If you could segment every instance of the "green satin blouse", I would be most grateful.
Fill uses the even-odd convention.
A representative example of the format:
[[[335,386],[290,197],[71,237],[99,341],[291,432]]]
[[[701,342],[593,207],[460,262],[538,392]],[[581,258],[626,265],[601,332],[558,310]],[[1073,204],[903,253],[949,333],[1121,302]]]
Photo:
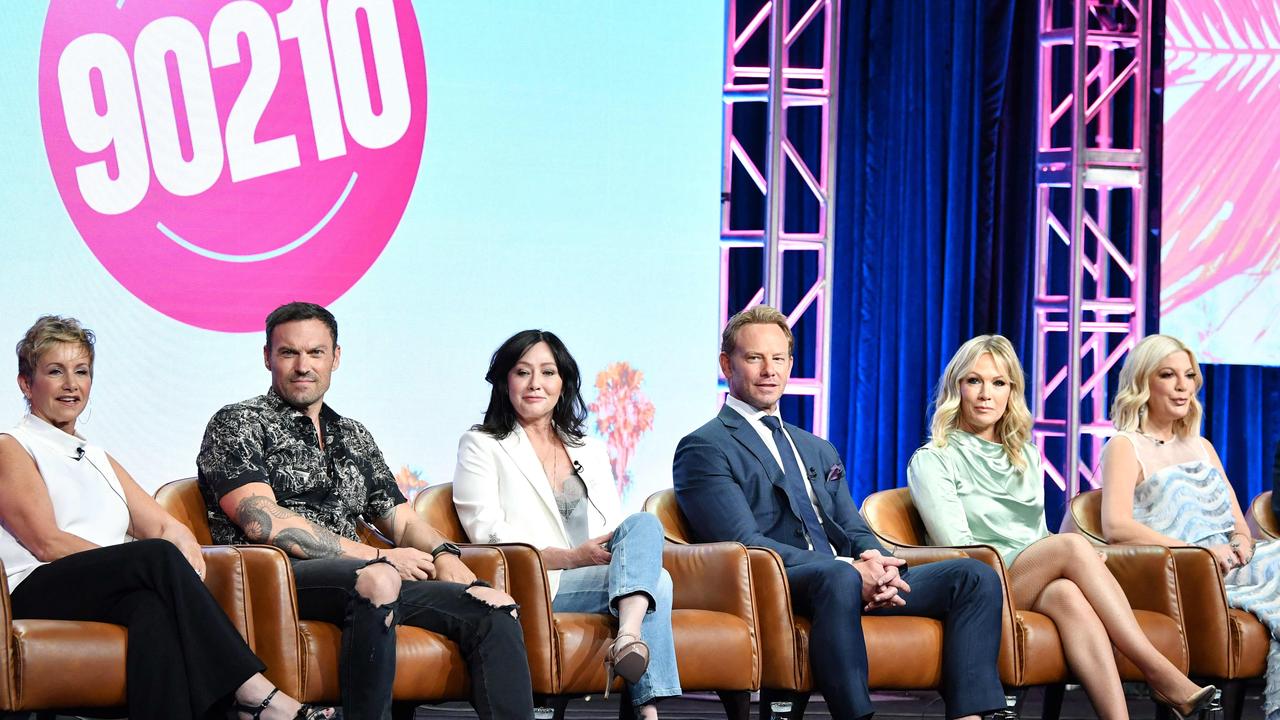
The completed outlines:
[[[913,501],[925,524],[929,543],[933,545],[957,545],[984,544],[992,546],[1000,553],[1007,565],[1011,565],[1022,550],[1048,534],[1044,513],[1044,488],[1038,452],[1029,442],[1022,450],[1027,466],[1022,470],[1009,461],[1002,445],[984,440],[966,432],[953,429],[945,447],[926,445],[915,452],[908,466],[908,483]]]

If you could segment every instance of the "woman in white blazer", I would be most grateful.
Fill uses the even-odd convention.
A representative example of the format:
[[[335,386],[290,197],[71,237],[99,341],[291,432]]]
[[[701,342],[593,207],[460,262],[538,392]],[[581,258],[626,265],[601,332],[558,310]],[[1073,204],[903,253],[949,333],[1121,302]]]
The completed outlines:
[[[611,613],[617,616],[619,629],[605,659],[609,680],[619,674],[631,685],[631,697],[641,718],[657,718],[656,699],[681,695],[671,628],[671,579],[662,566],[663,532],[657,517],[643,512],[623,517],[606,449],[601,441],[585,435],[586,408],[580,394],[580,376],[577,364],[557,336],[547,331],[525,330],[511,337],[494,353],[486,378],[493,388],[483,423],[466,432],[460,440],[453,487],[456,512],[473,543],[523,542],[539,547],[548,570],[554,611]]]

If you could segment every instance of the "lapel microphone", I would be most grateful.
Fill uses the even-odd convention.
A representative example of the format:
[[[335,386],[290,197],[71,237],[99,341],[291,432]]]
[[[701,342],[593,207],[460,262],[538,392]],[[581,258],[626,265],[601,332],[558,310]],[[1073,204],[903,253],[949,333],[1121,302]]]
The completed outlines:
[[[78,462],[82,460],[85,456],[85,450],[83,446],[76,447],[76,454],[71,458]]]
[[[575,472],[582,476],[583,473],[583,467],[579,461],[573,460],[572,464],[575,470]]]
[[[809,466],[808,471],[808,478],[811,482],[816,480],[817,474],[815,468]]]

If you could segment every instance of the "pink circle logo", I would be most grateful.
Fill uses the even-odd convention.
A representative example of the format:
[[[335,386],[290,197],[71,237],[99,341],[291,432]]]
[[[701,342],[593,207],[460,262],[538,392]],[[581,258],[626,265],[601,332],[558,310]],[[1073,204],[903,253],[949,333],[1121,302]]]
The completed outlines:
[[[327,305],[352,287],[377,259],[403,215],[419,169],[425,135],[427,86],[422,42],[411,0],[238,0],[215,2],[144,0],[53,0],[47,15],[40,57],[39,100],[44,137],[53,177],[74,224],[95,256],[122,285],[150,307],[183,323],[219,331],[257,331],[270,309],[297,298]]]

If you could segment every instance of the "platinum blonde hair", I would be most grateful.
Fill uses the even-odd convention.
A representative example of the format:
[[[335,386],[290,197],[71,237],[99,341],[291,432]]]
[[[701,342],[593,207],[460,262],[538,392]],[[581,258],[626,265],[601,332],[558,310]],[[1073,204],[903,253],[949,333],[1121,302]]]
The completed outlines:
[[[1009,340],[1000,335],[982,335],[969,340],[960,347],[949,361],[937,386],[933,401],[934,410],[931,422],[931,443],[937,447],[946,447],[951,431],[958,428],[961,415],[961,401],[960,384],[982,355],[989,353],[1011,387],[1005,412],[995,425],[995,433],[1010,462],[1017,467],[1026,468],[1024,448],[1030,442],[1033,419],[1025,398],[1026,383],[1024,370]]]
[[[1171,336],[1158,334],[1145,337],[1128,353],[1120,374],[1118,391],[1111,407],[1111,420],[1118,431],[1139,431],[1150,397],[1150,381],[1164,359],[1175,352],[1186,352],[1195,375],[1195,391],[1191,395],[1187,416],[1174,422],[1174,434],[1179,437],[1186,437],[1199,432],[1203,411],[1202,406],[1197,397],[1203,383],[1203,376],[1196,356],[1182,341]]]

